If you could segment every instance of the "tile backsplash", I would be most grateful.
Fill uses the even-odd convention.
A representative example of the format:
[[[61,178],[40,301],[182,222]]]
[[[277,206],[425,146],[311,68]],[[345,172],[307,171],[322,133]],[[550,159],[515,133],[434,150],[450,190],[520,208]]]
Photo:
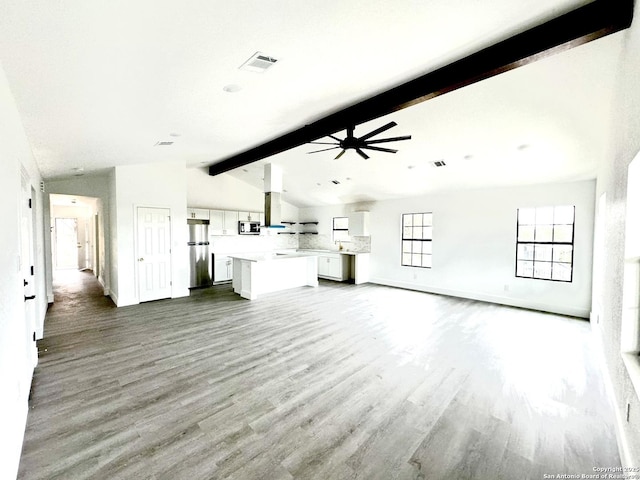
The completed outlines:
[[[339,250],[339,245],[333,242],[330,235],[322,234],[312,235],[290,234],[278,234],[274,230],[267,234],[255,235],[213,236],[209,237],[210,245],[210,251],[214,253],[241,253],[270,251],[284,249],[302,249]],[[353,252],[364,253],[370,252],[370,237],[354,237],[348,242],[342,242],[343,249]]]
[[[297,235],[279,235],[274,232],[269,232],[272,234],[256,235],[215,236],[209,237],[210,245],[210,251],[214,253],[244,253],[270,251],[282,249],[298,249],[298,243]]]
[[[298,238],[298,248],[302,249],[339,250],[339,245],[333,242],[330,235],[322,234],[318,234],[316,235],[296,235]],[[370,241],[370,237],[359,237],[353,236],[349,242],[342,242],[343,249],[353,252],[364,253],[370,252],[371,245]]]

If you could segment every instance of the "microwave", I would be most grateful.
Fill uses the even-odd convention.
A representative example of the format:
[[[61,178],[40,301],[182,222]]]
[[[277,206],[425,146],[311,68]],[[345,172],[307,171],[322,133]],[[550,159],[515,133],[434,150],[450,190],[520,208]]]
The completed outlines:
[[[238,233],[242,235],[252,235],[250,234],[256,235],[260,234],[260,222],[250,221],[239,221],[238,224]]]

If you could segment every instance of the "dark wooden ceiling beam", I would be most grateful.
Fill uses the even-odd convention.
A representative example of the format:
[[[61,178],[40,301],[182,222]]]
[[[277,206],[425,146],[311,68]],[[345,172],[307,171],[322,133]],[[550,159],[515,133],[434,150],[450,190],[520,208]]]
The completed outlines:
[[[597,0],[584,6],[450,64],[367,99],[298,129],[209,166],[209,175],[216,175],[282,152],[345,129],[350,125],[357,125],[391,113],[543,58],[619,31],[629,27],[633,17],[633,0]]]

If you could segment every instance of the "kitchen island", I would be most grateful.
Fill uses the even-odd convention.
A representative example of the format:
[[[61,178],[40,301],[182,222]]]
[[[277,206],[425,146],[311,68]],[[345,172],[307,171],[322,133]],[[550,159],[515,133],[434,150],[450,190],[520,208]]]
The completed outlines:
[[[318,287],[318,258],[316,254],[299,252],[292,252],[288,253],[264,253],[233,255],[228,256],[233,259],[233,278],[232,283],[234,291],[244,298],[253,300],[262,294],[303,286]]]

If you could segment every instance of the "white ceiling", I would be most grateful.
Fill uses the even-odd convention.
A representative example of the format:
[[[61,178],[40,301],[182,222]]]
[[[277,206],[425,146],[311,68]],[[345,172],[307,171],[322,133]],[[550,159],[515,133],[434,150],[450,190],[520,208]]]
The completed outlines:
[[[181,3],[162,0],[96,1],[3,0],[0,18],[0,56],[37,161],[45,180],[99,171],[118,165],[181,159],[199,169],[307,124],[332,112],[425,73],[588,2],[583,0],[539,0],[531,3],[508,0],[308,0],[304,2],[273,0],[267,2],[196,0]],[[328,204],[387,198],[457,188],[592,178],[607,135],[615,63],[622,44],[619,33],[357,127],[356,137],[394,119],[399,125],[380,136],[412,135],[412,140],[384,145],[399,150],[398,154],[376,153],[366,162],[350,151],[337,162],[333,151],[307,155],[315,146],[303,146],[265,160],[282,164],[285,174],[286,200],[298,205]],[[237,69],[257,50],[277,58],[277,64],[262,75]],[[262,162],[230,173],[261,188]],[[428,162],[443,159],[448,163],[442,170],[429,167]],[[222,89],[228,85],[240,85],[241,91],[229,94]],[[174,141],[173,146],[154,146],[159,141]]]

